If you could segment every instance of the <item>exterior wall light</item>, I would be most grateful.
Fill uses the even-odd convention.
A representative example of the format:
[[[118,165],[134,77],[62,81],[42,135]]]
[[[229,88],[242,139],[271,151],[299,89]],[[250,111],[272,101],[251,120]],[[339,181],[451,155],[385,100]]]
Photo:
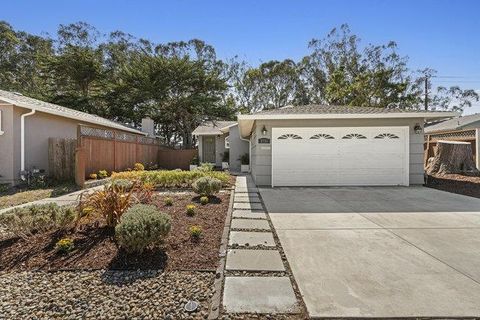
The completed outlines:
[[[268,131],[267,130],[265,126],[266,125],[264,125],[261,132],[262,132],[262,135],[266,135]]]
[[[419,125],[421,124],[416,123],[418,124],[415,124],[414,128],[414,132],[417,134],[421,134],[422,132],[423,131],[421,126]]]

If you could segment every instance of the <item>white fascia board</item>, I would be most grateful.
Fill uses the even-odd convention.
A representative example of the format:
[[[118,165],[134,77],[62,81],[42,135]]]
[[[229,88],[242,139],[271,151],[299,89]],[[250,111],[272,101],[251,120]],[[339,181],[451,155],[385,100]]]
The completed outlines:
[[[384,118],[422,118],[429,119],[458,117],[460,114],[456,112],[406,112],[404,113],[397,113],[353,114],[273,114],[271,115],[267,114],[251,115],[238,115],[238,121],[247,120],[280,120],[303,119],[349,119]]]
[[[286,114],[246,114],[238,115],[237,118],[240,131],[242,137],[248,137],[250,134],[255,120],[301,120],[312,119],[316,120],[327,119],[393,119],[397,118],[399,119],[412,118],[435,119],[458,117],[461,114],[457,112],[404,112],[402,113],[387,113],[365,114]]]

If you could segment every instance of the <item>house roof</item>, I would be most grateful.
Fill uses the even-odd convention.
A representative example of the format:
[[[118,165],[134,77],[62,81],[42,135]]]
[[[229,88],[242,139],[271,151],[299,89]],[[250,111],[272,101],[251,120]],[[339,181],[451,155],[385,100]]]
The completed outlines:
[[[124,131],[145,135],[145,133],[110,120],[98,116],[75,110],[61,106],[25,96],[18,93],[0,90],[0,100],[13,105],[38,111],[84,122],[103,126]]]
[[[424,129],[426,133],[436,132],[447,131],[459,130],[466,126],[467,126],[476,122],[480,122],[480,113],[469,115],[466,116],[458,117],[448,120],[429,126]]]
[[[403,118],[443,119],[458,116],[459,114],[455,112],[439,111],[432,111],[386,108],[366,107],[344,106],[326,105],[310,104],[312,105],[292,106],[287,106],[279,109],[267,110],[251,114],[238,115],[238,120],[241,136],[247,138],[250,134],[255,120],[272,120],[317,119],[366,119],[373,118],[380,119]]]
[[[192,135],[218,135],[222,134],[227,131],[225,130],[235,125],[238,123],[235,121],[208,121],[197,127],[192,133]]]

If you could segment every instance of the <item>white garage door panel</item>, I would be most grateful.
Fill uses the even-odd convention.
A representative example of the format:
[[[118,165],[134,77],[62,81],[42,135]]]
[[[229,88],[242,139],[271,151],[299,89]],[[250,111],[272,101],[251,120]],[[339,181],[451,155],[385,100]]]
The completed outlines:
[[[331,186],[354,185],[408,185],[408,132],[409,127],[365,127],[339,128],[272,128],[272,185],[277,186]]]

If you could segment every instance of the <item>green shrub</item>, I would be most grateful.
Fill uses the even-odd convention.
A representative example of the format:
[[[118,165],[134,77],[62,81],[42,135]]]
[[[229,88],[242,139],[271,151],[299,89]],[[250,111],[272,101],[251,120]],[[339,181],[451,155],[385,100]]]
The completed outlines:
[[[190,162],[191,165],[197,165],[198,167],[199,163],[199,159],[198,156],[194,156]]]
[[[119,188],[123,188],[126,190],[130,190],[134,184],[133,181],[131,181],[127,179],[117,179],[112,181],[112,185],[113,185]]]
[[[89,178],[95,180],[96,180],[98,176],[97,175],[96,173],[93,173],[89,175]]]
[[[173,199],[169,197],[166,197],[164,200],[165,205],[168,206],[172,206],[173,204]]]
[[[132,206],[123,216],[120,223],[115,227],[115,235],[120,246],[130,253],[135,252],[141,253],[150,246],[157,245],[161,243],[166,235],[167,236],[171,228],[171,220],[169,215],[159,212],[155,206],[139,204],[138,205]]]
[[[189,188],[194,181],[202,177],[210,177],[218,179],[225,185],[229,184],[230,177],[227,173],[219,171],[207,171],[195,170],[191,171],[171,170],[160,170],[156,171],[136,171],[112,173],[112,180],[125,179],[132,181],[150,182],[158,188]]]
[[[134,166],[134,170],[137,171],[143,171],[145,170],[145,166],[141,163],[135,163]]]
[[[203,177],[196,180],[192,183],[192,187],[195,192],[200,195],[205,196],[210,196],[216,193],[220,190],[222,186],[222,182],[219,180],[215,178],[207,177]]]
[[[203,205],[205,205],[209,203],[209,197],[207,196],[202,196],[200,199],[200,203]]]
[[[76,215],[75,211],[71,208],[58,206],[57,204],[52,203],[50,204],[36,205],[10,210],[0,215],[0,226],[17,236],[25,238],[35,233],[45,232],[56,229],[66,229],[72,226]]]
[[[210,163],[201,163],[199,167],[194,170],[196,170],[204,172],[209,172],[213,171],[214,165]]]
[[[196,206],[192,204],[186,206],[186,212],[188,216],[194,216],[195,214],[195,212]]]
[[[201,236],[203,231],[201,227],[201,226],[194,225],[194,226],[189,227],[189,232],[192,239],[196,241],[200,239]]]
[[[238,160],[240,160],[240,161],[242,165],[249,165],[250,159],[249,154],[247,153],[243,154]]]
[[[58,241],[55,246],[55,250],[60,253],[67,253],[71,252],[74,248],[74,242],[72,239],[68,238],[63,238]]]
[[[105,170],[100,170],[97,175],[99,177],[97,178],[103,179],[108,177],[108,172]]]

